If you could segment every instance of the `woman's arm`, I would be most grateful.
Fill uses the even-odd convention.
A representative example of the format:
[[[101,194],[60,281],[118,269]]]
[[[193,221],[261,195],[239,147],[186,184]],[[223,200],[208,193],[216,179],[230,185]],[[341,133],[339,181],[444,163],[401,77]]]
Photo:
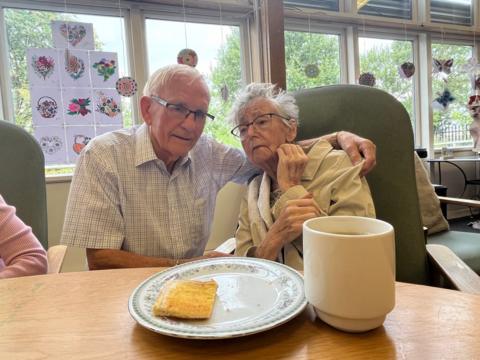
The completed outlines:
[[[43,274],[47,273],[48,266],[46,253],[39,241],[33,234],[30,227],[26,226],[15,214],[15,208],[6,204],[0,195],[0,257],[3,261],[6,267],[0,268],[0,278],[7,278],[23,276]]]

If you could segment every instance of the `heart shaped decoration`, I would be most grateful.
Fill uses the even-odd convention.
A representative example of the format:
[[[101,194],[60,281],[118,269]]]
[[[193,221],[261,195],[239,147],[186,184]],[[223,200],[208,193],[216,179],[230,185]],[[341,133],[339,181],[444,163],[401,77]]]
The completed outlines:
[[[45,80],[52,74],[54,70],[55,62],[53,58],[49,56],[32,56],[32,60],[31,65],[34,71],[37,75]]]
[[[411,62],[405,62],[399,66],[399,74],[402,79],[408,79],[414,75],[415,71],[415,65]]]
[[[65,23],[63,23],[60,27],[60,32],[63,37],[67,40],[67,42],[74,46],[81,42],[86,35],[86,30],[84,26],[82,25],[77,24],[73,25]]]

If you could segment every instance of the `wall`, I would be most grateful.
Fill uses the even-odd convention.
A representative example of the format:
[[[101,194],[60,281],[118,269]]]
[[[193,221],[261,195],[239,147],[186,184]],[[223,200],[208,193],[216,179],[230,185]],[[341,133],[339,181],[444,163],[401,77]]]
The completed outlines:
[[[246,187],[232,183],[228,183],[218,194],[211,235],[207,246],[207,250],[213,249],[227,239],[233,236],[236,228],[240,201]],[[59,244],[64,219],[66,203],[70,185],[70,180],[55,181],[49,180],[47,187],[47,201],[49,236],[49,246]],[[86,261],[84,249],[69,247],[67,253],[61,272],[78,271],[86,270]]]

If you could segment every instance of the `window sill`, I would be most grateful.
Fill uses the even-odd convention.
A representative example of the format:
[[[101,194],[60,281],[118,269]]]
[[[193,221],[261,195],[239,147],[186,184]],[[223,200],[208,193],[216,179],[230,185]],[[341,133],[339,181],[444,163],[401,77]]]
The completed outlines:
[[[64,174],[60,175],[50,175],[46,176],[46,184],[63,183],[70,183],[72,179],[73,174]]]

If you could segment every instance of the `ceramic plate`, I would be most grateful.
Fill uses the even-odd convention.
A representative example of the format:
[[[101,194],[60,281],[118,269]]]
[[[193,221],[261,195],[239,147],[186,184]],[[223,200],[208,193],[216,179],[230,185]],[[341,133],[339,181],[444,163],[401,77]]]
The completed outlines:
[[[153,331],[175,337],[203,339],[217,339],[243,336],[264,331],[284,323],[299,314],[305,307],[307,303],[304,294],[303,276],[296,271],[282,264],[262,259],[232,257],[201,260],[177,266],[151,276],[137,287],[129,298],[129,311],[133,318],[141,325]],[[218,284],[217,294],[212,315],[209,320],[185,320],[153,316],[151,310],[161,287],[167,281],[173,279],[186,279],[205,280],[214,279]]]

